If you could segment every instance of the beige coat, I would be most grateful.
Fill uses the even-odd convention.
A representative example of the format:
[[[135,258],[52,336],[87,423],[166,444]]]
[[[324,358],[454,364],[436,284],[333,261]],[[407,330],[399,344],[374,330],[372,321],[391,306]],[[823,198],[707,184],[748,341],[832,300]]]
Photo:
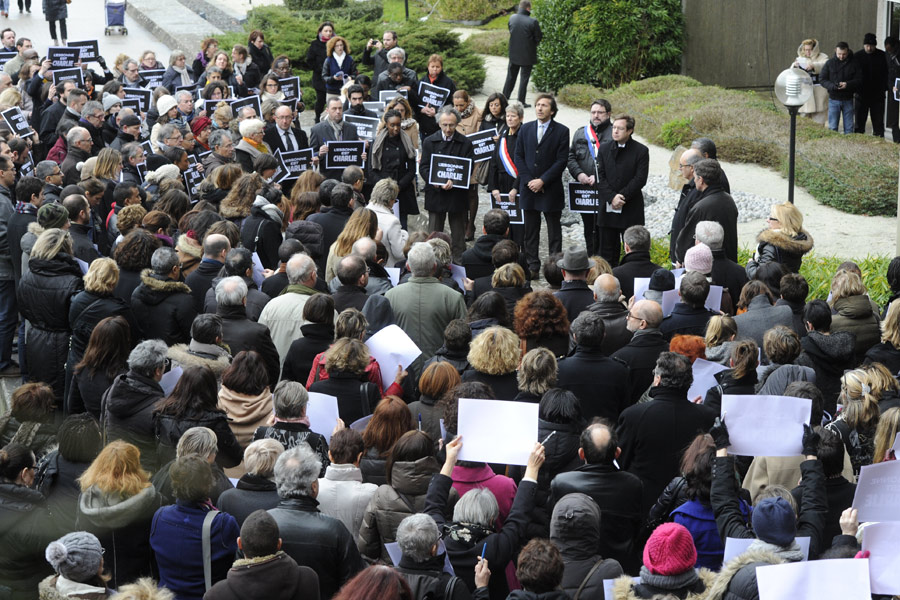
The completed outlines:
[[[261,426],[274,424],[273,401],[271,392],[267,386],[260,395],[252,396],[235,392],[222,385],[218,393],[218,406],[227,413],[230,427],[241,447],[246,448],[252,440],[256,429]]]
[[[801,476],[800,465],[806,458],[802,456],[780,457],[766,457],[760,456],[754,458],[743,482],[742,487],[750,492],[752,504],[756,504],[757,498],[766,486],[775,485],[780,485],[790,490],[798,486]],[[855,481],[852,465],[845,449],[844,456],[844,468],[841,475],[851,482]]]
[[[799,113],[804,114],[819,113],[828,110],[828,92],[823,86],[816,84],[813,89],[813,96],[799,109]],[[803,44],[799,45],[797,53],[798,59],[802,59],[807,63],[804,69],[812,75],[820,73],[828,59],[828,56],[820,50],[817,42],[811,54],[812,58],[806,58],[803,52]]]

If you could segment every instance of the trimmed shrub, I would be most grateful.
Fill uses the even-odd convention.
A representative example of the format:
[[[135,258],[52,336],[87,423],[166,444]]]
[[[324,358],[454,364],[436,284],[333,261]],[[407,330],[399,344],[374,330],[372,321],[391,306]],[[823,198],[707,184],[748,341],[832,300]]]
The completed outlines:
[[[457,21],[479,21],[497,14],[508,7],[509,0],[442,0],[438,5],[437,11],[441,19]]]
[[[565,85],[576,83],[612,86],[625,82],[680,71],[684,32],[681,0],[675,0],[554,0],[535,0],[533,16],[540,21],[544,37],[538,49],[539,60],[534,70],[535,84],[541,89],[558,90]]]
[[[326,9],[331,10],[345,6],[345,0],[284,0],[284,5],[291,10],[317,10]]]
[[[477,34],[471,36],[462,43],[473,52],[479,54],[507,57],[509,46],[509,32],[501,30],[493,30],[485,33]]]

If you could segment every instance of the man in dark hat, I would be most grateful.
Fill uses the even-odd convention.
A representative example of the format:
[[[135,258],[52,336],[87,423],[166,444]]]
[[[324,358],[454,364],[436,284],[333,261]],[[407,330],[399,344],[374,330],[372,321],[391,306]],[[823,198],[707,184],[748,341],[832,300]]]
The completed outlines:
[[[587,283],[587,275],[591,265],[586,249],[582,246],[572,246],[565,251],[563,258],[557,261],[557,265],[563,272],[563,281],[559,290],[554,293],[566,309],[570,323],[594,301],[593,293]]]
[[[644,291],[643,295],[644,299],[651,300],[661,305],[663,292],[675,289],[675,278],[673,273],[667,269],[659,268],[651,275],[648,289]]]
[[[887,63],[884,51],[877,48],[877,39],[874,33],[868,33],[864,35],[863,49],[856,52],[854,56],[862,72],[862,84],[855,96],[855,133],[865,133],[866,122],[869,115],[871,115],[873,131],[873,135],[884,138],[884,114],[885,92],[887,88]]]

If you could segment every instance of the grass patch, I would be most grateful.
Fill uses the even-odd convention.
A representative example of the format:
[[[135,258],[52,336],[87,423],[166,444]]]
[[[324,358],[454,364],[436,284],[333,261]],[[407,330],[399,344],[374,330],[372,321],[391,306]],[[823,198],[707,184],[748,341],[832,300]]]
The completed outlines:
[[[404,0],[383,0],[383,10],[384,12],[383,19],[385,23],[400,23],[406,20]],[[426,15],[428,11],[424,7],[423,3],[418,0],[407,0],[409,4],[409,10],[410,20],[416,20]]]
[[[559,101],[573,106],[586,107],[594,97],[606,97],[616,110],[631,113],[638,120],[638,133],[653,143],[670,149],[698,137],[710,137],[716,141],[720,157],[726,161],[758,164],[787,174],[789,142],[789,115],[772,101],[771,94],[724,89],[716,86],[707,86],[687,77],[672,75],[636,81],[608,91],[585,85],[571,85],[560,90]],[[897,149],[892,143],[867,135],[844,136],[804,118],[798,118],[797,127],[796,182],[821,202],[849,213],[894,216],[896,212],[897,177]]]
[[[514,7],[506,14],[502,15],[477,28],[484,30],[500,30],[508,32],[508,25],[511,14],[515,14],[516,8]]]
[[[863,275],[863,281],[871,298],[882,307],[891,295],[886,277],[887,269],[892,257],[888,256],[874,256],[868,255],[863,258],[849,258],[830,255],[820,255],[813,252],[804,257],[799,273],[807,280],[810,290],[807,300],[819,299],[824,300],[828,297],[832,278],[843,261],[851,260],[859,265]],[[658,265],[669,265],[669,237],[651,240],[651,260]],[[739,264],[746,265],[753,253],[754,248],[740,247],[738,257]]]
[[[508,55],[509,41],[509,32],[506,30],[492,30],[487,32],[472,35],[463,43],[473,52],[481,54],[505,57]]]

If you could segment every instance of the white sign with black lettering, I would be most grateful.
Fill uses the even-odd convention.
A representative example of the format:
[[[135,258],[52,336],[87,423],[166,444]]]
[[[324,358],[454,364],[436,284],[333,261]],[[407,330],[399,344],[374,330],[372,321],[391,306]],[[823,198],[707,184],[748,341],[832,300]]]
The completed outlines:
[[[379,121],[379,118],[355,115],[344,113],[343,117],[345,121],[356,127],[358,136],[362,139],[370,141],[374,140]]]
[[[86,40],[84,41],[67,42],[67,46],[73,48],[79,48],[80,52],[80,59],[82,63],[84,63],[96,61],[99,56],[99,46],[97,40]]]
[[[66,69],[74,67],[79,60],[80,48],[58,47],[49,47],[48,52],[47,59],[51,61],[51,69]]]
[[[469,189],[472,169],[472,160],[467,158],[437,154],[431,155],[429,178],[428,183],[440,187],[451,181],[454,188]]]
[[[569,210],[572,212],[592,214],[598,212],[599,202],[599,191],[592,186],[575,182],[568,183],[569,199]]]
[[[466,136],[471,142],[473,146],[473,153],[475,157],[474,162],[479,163],[490,159],[496,147],[494,138],[497,134],[495,130],[491,129],[470,134]]]
[[[450,90],[421,81],[419,85],[418,93],[420,102],[418,107],[422,108],[429,106],[437,109],[443,106],[449,97]]]
[[[82,68],[77,67],[67,69],[56,69],[52,70],[52,77],[54,85],[58,88],[58,91],[61,92],[62,83],[66,81],[71,81],[75,82],[78,88],[83,88],[83,82],[84,84]]]
[[[491,194],[491,208],[503,210],[509,215],[510,225],[520,225],[524,224],[524,213],[520,210],[518,195],[511,202],[509,194],[500,194],[500,200],[498,201]]]
[[[140,108],[141,112],[146,112],[149,110],[152,93],[150,90],[142,88],[124,88],[126,99],[137,99],[140,104]]]
[[[12,107],[0,113],[13,133],[20,137],[30,136],[34,131],[29,124],[27,119],[19,107]]]
[[[325,169],[341,169],[353,165],[363,167],[365,163],[362,156],[365,151],[365,142],[361,141],[326,141],[327,150],[325,160]]]

